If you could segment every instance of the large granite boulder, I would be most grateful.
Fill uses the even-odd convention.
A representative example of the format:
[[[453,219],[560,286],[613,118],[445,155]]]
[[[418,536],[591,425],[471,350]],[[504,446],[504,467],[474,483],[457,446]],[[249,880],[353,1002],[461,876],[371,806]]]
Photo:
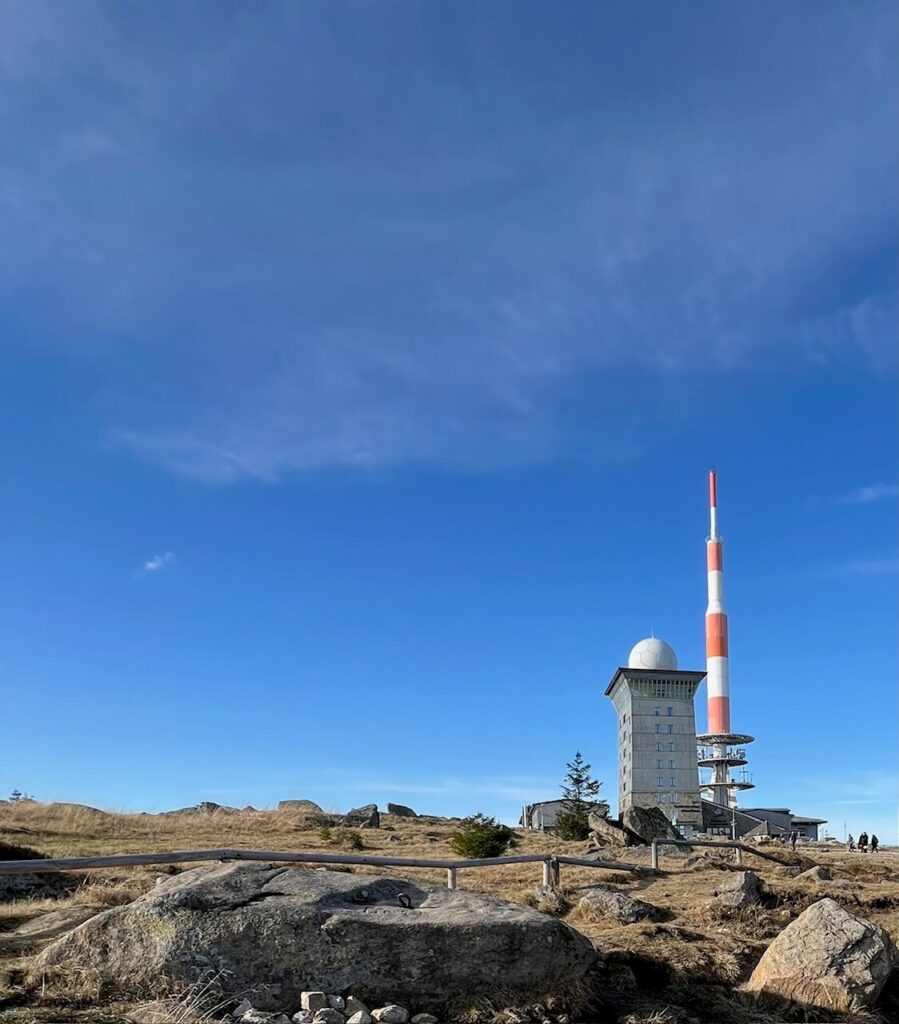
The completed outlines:
[[[441,1013],[449,1007],[495,997],[500,983],[504,998],[523,1003],[577,991],[585,974],[597,963],[597,954],[587,938],[562,922],[525,906],[396,878],[240,863],[199,867],[168,878],[133,903],[103,912],[48,946],[34,962],[33,979],[62,986],[73,972],[89,972],[119,998],[156,998],[168,984],[189,985],[210,970],[219,973],[226,996],[247,997],[259,1010],[295,1009],[303,991],[354,994],[372,1006],[394,1001]]]
[[[851,1013],[873,1006],[887,980],[897,955],[888,934],[882,929],[854,916],[828,897],[812,905],[774,939],[760,960],[746,986],[747,990],[761,996],[774,997],[842,1013]]]
[[[596,812],[592,811],[588,815],[588,826],[590,830],[590,838],[597,848],[618,851],[632,845],[638,845],[641,841],[639,837],[622,827],[620,823]]]
[[[631,832],[636,834],[643,842],[650,843],[654,838],[677,839],[682,838],[661,809],[657,807],[648,808],[638,807],[631,807],[624,811],[621,818],[622,825]]]
[[[325,811],[316,803],[307,799],[290,799],[278,801],[277,810],[281,812],[285,811],[309,815],[323,815]]]
[[[414,810],[407,806],[388,802],[387,807],[387,813],[397,816],[413,818],[418,817],[417,813]]]
[[[342,820],[345,825],[353,827],[368,828],[379,828],[380,824],[380,814],[377,805],[373,803],[361,807],[352,809],[345,814]]]

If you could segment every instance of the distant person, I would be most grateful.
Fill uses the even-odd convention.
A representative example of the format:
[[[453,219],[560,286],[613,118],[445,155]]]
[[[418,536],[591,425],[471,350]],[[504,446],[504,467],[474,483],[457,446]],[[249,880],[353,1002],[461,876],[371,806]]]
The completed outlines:
[[[872,834],[870,841],[870,851],[872,854],[876,852],[880,843],[876,834]]]
[[[795,852],[798,835],[797,832],[794,831],[790,833],[790,841],[791,849]]]
[[[853,852],[855,849],[855,842],[853,836],[849,833],[847,841],[847,848],[849,852]]]
[[[866,832],[862,832],[859,837],[858,842],[858,847],[859,851],[863,853],[867,852],[868,836]]]

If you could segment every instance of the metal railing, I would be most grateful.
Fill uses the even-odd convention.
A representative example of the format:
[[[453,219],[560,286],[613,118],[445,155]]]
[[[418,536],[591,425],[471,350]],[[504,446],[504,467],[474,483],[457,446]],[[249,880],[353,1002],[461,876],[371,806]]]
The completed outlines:
[[[634,864],[549,854],[526,854],[492,858],[448,860],[286,851],[265,851],[230,849],[216,849],[68,858],[0,861],[0,875],[61,872],[116,867],[204,862],[209,861],[260,861],[269,862],[429,868],[446,870],[448,889],[457,889],[457,871],[464,869],[532,863],[543,863],[543,886],[557,888],[560,884],[562,864],[600,869],[625,871],[636,873],[647,870]]]

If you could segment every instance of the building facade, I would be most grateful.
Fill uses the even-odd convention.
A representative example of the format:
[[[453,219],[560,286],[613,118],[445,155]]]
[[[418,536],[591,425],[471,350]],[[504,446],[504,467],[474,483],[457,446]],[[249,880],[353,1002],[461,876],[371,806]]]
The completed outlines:
[[[696,690],[705,676],[704,672],[679,670],[675,653],[669,645],[655,637],[637,643],[630,653],[627,666],[617,670],[605,692],[614,704],[618,716],[619,816],[632,807],[659,807],[683,835],[690,836],[702,830],[702,811],[699,792],[694,704]]]

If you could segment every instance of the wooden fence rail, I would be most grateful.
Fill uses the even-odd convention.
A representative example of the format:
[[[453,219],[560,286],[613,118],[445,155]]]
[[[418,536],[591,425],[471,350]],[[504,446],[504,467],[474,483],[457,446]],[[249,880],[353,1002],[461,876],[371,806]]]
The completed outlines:
[[[652,840],[651,861],[653,869],[659,870],[659,847],[663,845],[692,847],[699,846],[723,848],[732,848],[737,850],[737,862],[742,865],[742,854],[746,852],[763,859],[771,861],[782,866],[787,865],[787,862],[774,855],[735,841],[711,841],[707,840],[667,839],[658,838]]]
[[[286,851],[265,851],[230,849],[180,851],[54,859],[40,859],[0,861],[0,875],[78,871],[101,868],[202,862],[207,861],[259,861],[270,862],[430,868],[447,870],[447,887],[454,890],[457,885],[457,872],[461,869],[502,866],[516,864],[543,863],[543,885],[557,887],[560,881],[560,869],[562,864],[593,868],[639,872],[645,869],[633,864],[548,854],[526,854],[492,858],[452,860]]]

